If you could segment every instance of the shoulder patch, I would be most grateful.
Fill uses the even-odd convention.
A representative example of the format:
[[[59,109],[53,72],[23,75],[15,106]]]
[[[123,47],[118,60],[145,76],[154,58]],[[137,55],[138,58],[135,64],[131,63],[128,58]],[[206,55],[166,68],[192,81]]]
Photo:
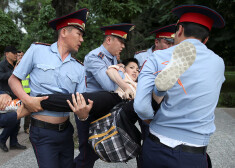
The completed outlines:
[[[71,57],[73,58],[79,63],[83,66],[84,66],[84,64],[76,58],[75,57]]]
[[[51,46],[51,44],[38,42],[35,42],[32,44],[41,45]]]
[[[98,55],[99,58],[103,59],[104,57],[104,55],[101,51]]]
[[[134,54],[139,54],[140,53],[148,51],[146,50],[140,50],[142,51],[138,51]]]

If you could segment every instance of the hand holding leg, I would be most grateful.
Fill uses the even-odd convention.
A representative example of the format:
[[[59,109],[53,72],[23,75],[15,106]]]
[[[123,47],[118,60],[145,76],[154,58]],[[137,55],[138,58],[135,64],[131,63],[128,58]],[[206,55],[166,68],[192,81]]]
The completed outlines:
[[[76,98],[74,94],[72,94],[72,97],[73,105],[68,99],[67,102],[69,105],[72,111],[77,115],[80,120],[88,118],[89,114],[90,111],[93,105],[93,100],[92,102],[89,98],[88,101],[88,105],[87,105],[85,100],[82,94],[79,94],[77,91],[76,96]]]

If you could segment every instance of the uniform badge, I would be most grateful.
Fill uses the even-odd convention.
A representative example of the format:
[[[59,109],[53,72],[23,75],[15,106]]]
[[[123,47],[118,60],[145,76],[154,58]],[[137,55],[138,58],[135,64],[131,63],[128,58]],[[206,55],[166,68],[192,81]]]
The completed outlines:
[[[123,35],[123,38],[126,39],[127,38],[127,34]]]
[[[129,30],[130,31],[132,31],[135,27],[136,26],[132,26]]]
[[[89,13],[88,11],[86,15],[86,21],[88,19]]]

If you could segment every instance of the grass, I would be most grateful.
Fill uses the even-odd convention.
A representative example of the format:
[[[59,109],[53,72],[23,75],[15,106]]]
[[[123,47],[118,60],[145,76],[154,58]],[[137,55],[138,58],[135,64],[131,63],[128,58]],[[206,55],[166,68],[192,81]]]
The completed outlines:
[[[235,71],[226,71],[225,73],[225,77],[226,79],[223,85],[222,86],[221,92],[219,100],[217,107],[235,107]]]

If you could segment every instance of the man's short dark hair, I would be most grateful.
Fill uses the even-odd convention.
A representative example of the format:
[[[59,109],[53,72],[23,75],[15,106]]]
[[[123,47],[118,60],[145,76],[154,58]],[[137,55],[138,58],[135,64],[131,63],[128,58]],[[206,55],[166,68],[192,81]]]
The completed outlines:
[[[105,35],[103,42],[104,43],[106,41],[107,37],[116,38],[121,42],[125,44],[125,40],[122,38],[117,36],[111,35]]]
[[[184,27],[184,33],[185,37],[194,37],[201,40],[202,43],[208,36],[209,38],[209,32],[210,32],[208,28],[202,25],[196,23],[190,22],[182,22],[178,24],[176,30],[177,32],[179,29],[179,25],[183,25],[181,26]]]
[[[128,59],[124,59],[122,62],[126,67],[130,62],[134,62],[138,65],[139,65],[138,60],[135,58],[126,58]]]
[[[61,30],[64,28],[68,30],[69,32],[73,31],[71,30],[77,27],[71,26],[65,26],[67,27],[63,27],[57,31],[58,37],[59,37]]]
[[[7,52],[11,52],[15,54],[17,53],[17,48],[16,50],[15,46],[6,46],[4,52],[6,53]]]

